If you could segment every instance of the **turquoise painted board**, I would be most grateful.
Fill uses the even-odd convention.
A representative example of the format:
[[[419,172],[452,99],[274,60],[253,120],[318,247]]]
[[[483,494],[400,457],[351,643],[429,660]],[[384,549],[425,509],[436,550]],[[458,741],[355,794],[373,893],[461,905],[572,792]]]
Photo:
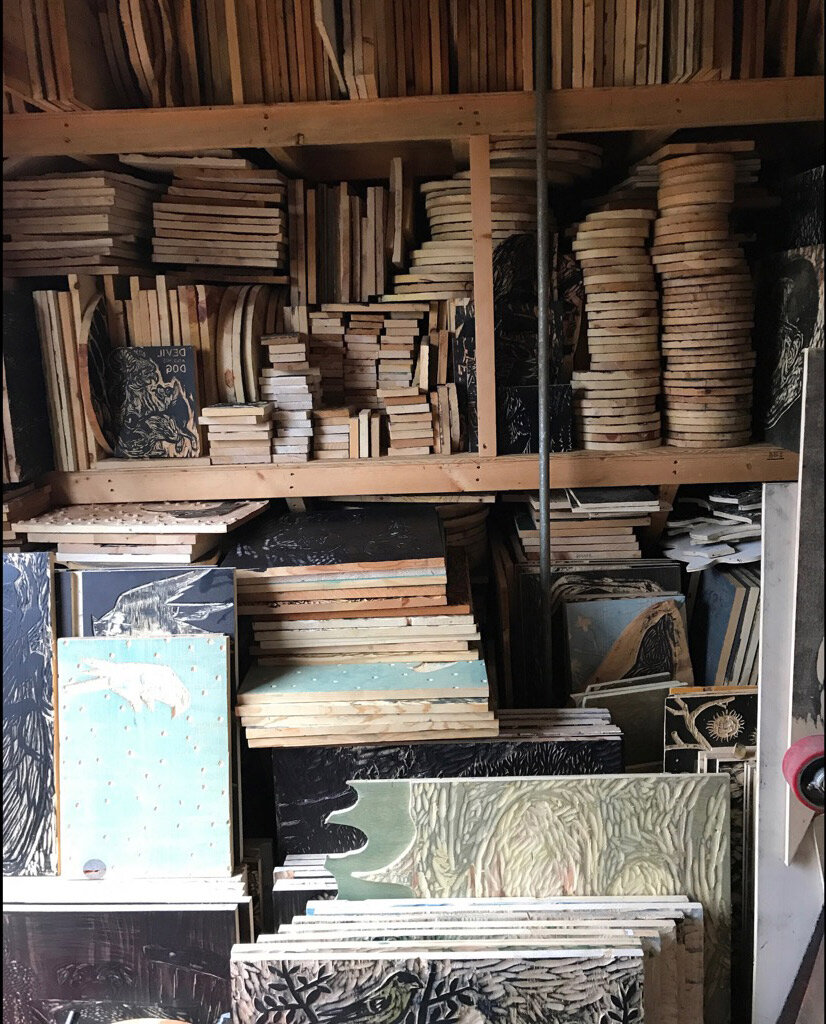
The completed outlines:
[[[58,642],[59,802],[62,874],[73,877],[88,876],[102,869],[108,877],[228,876],[232,869],[230,810],[229,662],[227,637],[189,637],[101,638],[67,638]]]
[[[729,1017],[730,925],[730,833],[729,782],[723,775],[656,775],[352,781],[358,800],[351,808],[335,812],[327,821],[360,829],[368,839],[360,850],[327,858],[327,867],[336,877],[339,896],[347,900],[376,898],[547,897],[566,895],[623,896],[683,895],[704,905],[706,1024],[725,1024]]]
[[[421,698],[425,699],[488,697],[488,681],[484,660],[470,662],[456,662],[420,670],[411,663],[391,663],[300,666],[255,666],[246,675],[238,694],[239,705],[300,697],[301,701],[398,698]]]
[[[685,683],[694,682],[686,634],[684,595],[675,596],[623,597],[572,602],[565,605],[565,617],[572,692],[581,692],[590,684],[667,672],[670,678]]]

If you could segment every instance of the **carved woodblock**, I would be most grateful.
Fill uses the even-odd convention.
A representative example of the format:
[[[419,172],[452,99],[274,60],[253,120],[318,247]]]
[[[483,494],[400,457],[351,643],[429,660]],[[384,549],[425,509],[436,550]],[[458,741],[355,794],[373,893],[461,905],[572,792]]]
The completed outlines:
[[[788,729],[788,745],[822,731],[824,726],[824,574],[823,532],[824,510],[824,357],[823,348],[805,350],[803,381],[803,406],[795,578],[795,599],[793,653],[791,669],[791,711]],[[791,863],[803,837],[815,814],[804,806],[789,787],[787,795],[786,863]]]
[[[665,698],[665,728],[664,771],[672,773],[697,771],[699,752],[739,745],[755,746],[757,737],[757,688],[735,687],[719,687],[719,692],[671,694]]]
[[[231,872],[229,687],[228,640],[222,637],[202,637],[61,639],[58,647],[62,873],[72,877],[101,873],[136,877],[225,876]]]
[[[347,781],[352,779],[439,778],[541,775],[574,775],[619,773],[622,769],[622,745],[620,739],[601,739],[574,741],[520,741],[501,738],[443,743],[430,742],[400,745],[365,745],[287,748],[276,748],[272,751],[278,841],[280,854],[345,852],[363,845],[364,835],[353,829],[326,824],[327,814],[353,804],[354,794]]]
[[[674,595],[667,598],[619,598],[568,603],[565,608],[572,692],[579,692],[594,683],[648,675],[667,671],[672,679],[688,683],[693,681],[685,624],[684,596]]]
[[[107,395],[110,407],[114,439],[115,457],[136,459],[197,457],[200,453],[200,438],[197,427],[199,408],[197,389],[196,349],[192,346],[170,347],[115,347],[111,352],[107,372]]]
[[[642,1021],[642,964],[640,956],[628,955],[629,951],[594,950],[566,956],[520,957],[517,953],[484,959],[398,957],[371,959],[368,955],[349,960],[268,960],[265,945],[260,953],[242,957],[235,953],[231,967],[235,1024],[317,1024],[322,1020],[331,1024],[401,1024],[412,1020],[419,1024],[496,1021],[541,1024],[550,1021],[575,1021],[579,1024],[601,1024]]]
[[[359,852],[327,858],[342,898],[504,896],[685,894],[705,907],[706,1024],[728,1021],[730,889],[729,840],[729,780],[718,776],[639,775],[541,779],[409,780],[352,782],[359,797],[354,807],[331,815],[330,821],[362,829],[369,841]]]
[[[74,573],[77,593],[73,635],[92,637],[121,636],[223,634],[234,638],[235,627],[233,570],[211,567],[187,570],[173,569],[145,569],[81,570]]]
[[[769,443],[796,450],[799,446],[803,396],[803,353],[806,348],[824,348],[824,246],[819,244],[789,250],[769,256],[761,262],[756,293],[757,298],[755,342],[759,357],[757,381],[761,424]]]
[[[267,501],[219,500],[215,501],[148,502],[78,505],[60,507],[15,525],[33,541],[43,534],[50,535],[76,533],[113,534],[131,533],[140,534],[220,534],[228,532],[257,515],[266,507]]]
[[[54,874],[57,869],[57,831],[55,797],[52,556],[47,552],[4,553],[3,561],[3,875],[35,875]]]
[[[78,910],[33,911],[23,907],[3,914],[3,1024],[64,1024],[73,1009],[82,1021],[103,1024],[134,1018],[168,1018],[200,1024],[212,1024],[230,1009],[229,957],[232,944],[238,940],[237,910],[200,908],[124,912],[106,907],[90,907]]]

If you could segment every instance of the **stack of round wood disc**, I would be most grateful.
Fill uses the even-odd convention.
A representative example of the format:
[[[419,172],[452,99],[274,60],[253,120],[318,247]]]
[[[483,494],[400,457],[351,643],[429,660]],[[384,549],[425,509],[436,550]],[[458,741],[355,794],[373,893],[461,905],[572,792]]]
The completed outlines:
[[[579,225],[573,245],[574,253],[582,268],[588,324],[589,371],[573,373],[574,405],[578,432],[583,448],[602,450],[659,446],[662,442],[658,403],[660,392],[660,356],[658,338],[657,286],[647,244],[654,212],[643,208],[594,212]]]
[[[751,438],[754,355],[751,343],[753,320],[753,298],[751,277],[741,246],[734,240],[728,221],[734,199],[735,167],[733,154],[718,152],[667,159],[660,163],[659,216],[656,222],[652,256],[662,282],[662,348],[665,359],[664,398],[667,443],[680,447],[715,448],[747,444]]]
[[[487,522],[489,509],[486,505],[459,503],[437,506],[444,532],[446,547],[451,548],[460,547],[464,549],[468,559],[468,564],[472,568],[483,562],[487,555]]]
[[[549,138],[547,143],[548,179],[550,185],[572,185],[593,175],[602,168],[602,147],[596,144],[560,138]],[[492,178],[506,178],[536,181],[536,138],[496,136],[490,140],[490,165]]]

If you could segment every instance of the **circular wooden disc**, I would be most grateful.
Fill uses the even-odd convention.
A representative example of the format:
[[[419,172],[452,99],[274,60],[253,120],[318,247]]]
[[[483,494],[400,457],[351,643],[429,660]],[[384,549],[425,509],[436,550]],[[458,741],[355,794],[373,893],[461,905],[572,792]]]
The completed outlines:
[[[626,209],[606,210],[596,211],[587,215],[585,219],[587,223],[602,221],[629,219],[654,220],[657,216],[656,211],[644,208],[624,208]]]
[[[606,401],[627,398],[654,398],[660,394],[660,388],[659,383],[657,386],[616,388],[616,389],[574,387],[575,392],[586,400],[602,399]]]
[[[588,317],[604,321],[629,319],[644,318],[658,319],[656,305],[649,303],[644,304],[632,301],[627,303],[604,303],[597,299],[590,301],[586,300],[585,307]]]
[[[669,442],[677,439],[684,441],[694,441],[701,442],[706,440],[710,443],[721,441],[735,443],[747,443],[751,435],[751,430],[731,431],[705,432],[674,430],[668,429]]]
[[[574,251],[578,258],[594,259],[597,258],[624,258],[627,254],[629,249],[641,250],[641,247],[626,247],[610,245],[592,246]]]
[[[627,290],[602,293],[586,296],[586,308],[593,307],[618,304],[626,308],[650,308],[656,305],[659,293],[654,289],[647,288],[642,290]]]
[[[667,232],[661,231],[655,231],[653,240],[652,251],[656,251],[660,247],[681,244],[691,243],[695,244],[717,242],[726,242],[730,240],[730,232],[725,228],[696,230],[683,228]]]
[[[671,385],[663,385],[663,394],[678,397],[707,397],[715,394],[731,396],[752,394],[752,384],[745,384],[728,387],[687,387]]]
[[[643,245],[649,236],[651,226],[650,221],[615,221],[603,225],[594,225],[582,224],[576,232],[575,237],[576,241],[599,241],[604,238],[620,237],[630,240],[636,240],[634,244]]]
[[[732,410],[728,412],[691,411],[683,410],[667,409],[665,413],[666,418],[669,422],[690,424],[695,423],[702,425],[711,424],[720,424],[724,426],[728,424],[736,425],[751,423],[751,412],[739,414]]]
[[[695,370],[713,372],[737,368],[740,364],[735,360],[723,361],[701,357],[695,360],[676,362],[669,357],[666,363],[666,371],[678,374]],[[753,373],[753,362],[749,367],[748,372]]]
[[[624,363],[613,358],[605,359],[598,359],[592,356],[591,361],[592,368],[598,371],[603,370],[615,370],[619,369],[632,371],[641,370],[659,369],[659,362],[630,362]]]
[[[669,256],[677,256],[681,254],[707,254],[713,256],[718,256],[722,253],[727,255],[737,251],[729,238],[722,238],[718,240],[682,240],[674,242],[663,242],[653,245],[650,250],[653,262],[662,261],[662,257]]]
[[[584,372],[574,372],[572,379],[574,386],[581,382],[587,383],[592,386],[602,384],[611,387],[618,381],[628,380],[627,376],[623,371],[605,372],[582,371]],[[644,375],[635,375],[635,381],[641,382],[645,379]],[[659,383],[659,376],[651,377],[651,383]]]
[[[628,294],[619,290],[633,288],[641,290],[637,294],[642,294],[644,289],[649,289],[648,282],[641,280],[624,280],[603,281],[586,281],[586,296]],[[650,289],[646,293],[650,295],[654,294]]]
[[[622,338],[629,337],[637,337],[641,338],[652,337],[657,337],[659,329],[656,324],[621,326],[618,321],[605,322],[597,320],[593,320],[589,317],[588,337],[610,337],[614,336]]]
[[[743,446],[750,443],[751,439],[750,435],[743,440],[721,441],[718,437],[713,443],[678,439],[668,436],[666,443],[675,447],[686,448],[707,448],[711,449],[716,448],[723,448]]]
[[[652,261],[644,250],[628,250],[626,255],[622,257],[620,266],[624,268],[642,268],[653,269]],[[618,263],[618,257],[598,257],[592,258],[579,255],[577,261],[582,270],[603,267],[617,268]]]
[[[659,436],[657,439],[640,441],[622,442],[609,442],[584,440],[581,447],[586,450],[603,450],[608,451],[618,449],[644,449],[661,447],[663,443]]]
[[[726,191],[720,190],[708,190],[704,191],[696,190],[687,191],[681,190],[671,194],[664,194],[658,191],[658,203],[661,208],[665,209],[708,204],[718,205],[723,204],[733,205],[733,188]]]
[[[630,432],[642,432],[660,428],[661,419],[659,413],[652,413],[644,417],[628,416],[611,417],[589,416],[577,416],[577,428],[582,433],[599,429],[605,431],[618,430],[626,430]]]
[[[664,191],[674,193],[683,192],[706,191],[724,194],[732,194],[735,183],[734,173],[699,173],[695,171],[678,174],[661,175],[658,188],[658,194]]]
[[[731,150],[717,149],[698,153],[686,153],[679,155],[669,155],[659,162],[660,173],[671,168],[679,168],[695,166],[712,166],[717,165],[726,166],[734,164],[735,158]],[[690,143],[686,144],[677,143],[676,146],[684,145],[688,147],[695,145]],[[713,143],[709,145],[717,145]]]
[[[661,436],[660,427],[647,431],[604,431],[579,429],[578,433],[583,440],[589,441],[619,443],[650,441]]]

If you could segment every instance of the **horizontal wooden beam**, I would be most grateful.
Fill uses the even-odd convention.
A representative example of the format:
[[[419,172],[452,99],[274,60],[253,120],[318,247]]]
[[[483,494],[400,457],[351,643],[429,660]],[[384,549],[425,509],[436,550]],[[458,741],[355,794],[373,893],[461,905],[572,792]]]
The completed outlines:
[[[534,456],[501,456],[487,459],[467,454],[421,459],[342,460],[266,466],[185,467],[185,460],[170,460],[160,467],[137,461],[134,468],[107,469],[105,461],[92,471],[50,474],[54,498],[59,504],[150,500],[195,500],[255,498],[519,491],[535,491],[538,487],[538,457]],[[739,448],[711,450],[687,450],[668,447],[632,452],[611,453],[579,451],[551,456],[551,486],[556,488],[578,486],[624,486],[630,481],[640,485],[782,481],[797,480],[798,454],[763,444]]]
[[[514,92],[327,102],[21,114],[3,115],[3,153],[5,157],[107,154],[122,152],[180,152],[211,148],[265,148],[338,145],[463,138],[475,134],[532,134],[534,122],[534,93]],[[818,121],[824,119],[823,76],[602,88],[555,91],[549,97],[549,129],[554,132],[594,132]]]

